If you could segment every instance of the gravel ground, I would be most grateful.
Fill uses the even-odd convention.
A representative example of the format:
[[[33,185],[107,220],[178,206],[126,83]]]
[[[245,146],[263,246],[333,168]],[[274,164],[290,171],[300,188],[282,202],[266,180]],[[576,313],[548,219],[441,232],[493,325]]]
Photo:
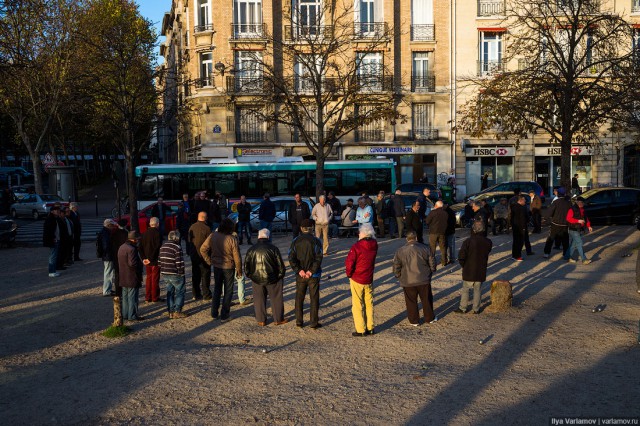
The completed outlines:
[[[132,326],[134,332],[125,338],[108,339],[99,335],[112,322],[112,299],[101,297],[102,262],[94,258],[93,243],[84,244],[82,255],[87,261],[73,266],[56,279],[47,278],[47,248],[25,247],[0,250],[3,266],[0,270],[0,411],[3,424],[367,424],[548,424],[551,416],[640,416],[639,296],[635,284],[636,248],[640,235],[631,227],[600,227],[586,239],[586,252],[595,261],[589,265],[564,263],[556,250],[550,262],[541,258],[544,234],[531,236],[536,254],[515,265],[510,256],[510,236],[493,236],[494,248],[490,261],[489,279],[508,279],[513,285],[514,307],[505,313],[455,316],[461,281],[459,265],[438,269],[432,282],[439,322],[414,328],[407,324],[403,295],[390,270],[393,254],[405,241],[381,239],[375,278],[375,336],[352,338],[353,325],[349,287],[343,270],[346,253],[355,239],[331,240],[331,255],[323,260],[324,277],[321,283],[321,330],[298,329],[294,323],[257,327],[251,306],[234,306],[230,323],[212,322],[207,304],[191,301],[189,274],[186,310],[189,318],[168,321],[163,304],[140,305],[146,320]],[[290,271],[285,279],[285,313],[293,320],[294,280]],[[290,237],[277,237],[275,241],[286,256]],[[483,307],[489,304],[489,283],[484,284]],[[597,304],[607,305],[601,313],[591,312]],[[458,247],[468,231],[458,230]]]

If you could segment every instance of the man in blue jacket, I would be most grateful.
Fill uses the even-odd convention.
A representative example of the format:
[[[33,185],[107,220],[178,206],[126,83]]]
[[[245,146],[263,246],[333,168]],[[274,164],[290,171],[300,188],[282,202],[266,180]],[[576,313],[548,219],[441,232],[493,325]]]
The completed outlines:
[[[260,229],[269,229],[269,235],[268,239],[270,243],[272,239],[271,237],[272,223],[276,216],[276,212],[275,205],[270,199],[270,193],[264,193],[263,200],[260,205],[259,211]]]

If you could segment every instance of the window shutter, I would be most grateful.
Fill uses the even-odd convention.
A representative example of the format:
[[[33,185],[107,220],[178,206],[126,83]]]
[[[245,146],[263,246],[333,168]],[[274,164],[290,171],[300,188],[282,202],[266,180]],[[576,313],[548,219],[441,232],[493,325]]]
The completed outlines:
[[[371,21],[378,23],[384,22],[384,0],[375,0],[374,5],[374,19]]]
[[[433,24],[433,0],[413,0],[412,15],[412,20],[413,24]]]

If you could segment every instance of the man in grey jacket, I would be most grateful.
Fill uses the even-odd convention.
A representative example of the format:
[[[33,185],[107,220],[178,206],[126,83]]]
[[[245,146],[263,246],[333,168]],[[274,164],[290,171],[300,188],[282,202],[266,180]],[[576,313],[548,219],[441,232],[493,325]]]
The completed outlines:
[[[413,326],[419,326],[418,295],[423,305],[423,311],[425,322],[432,323],[438,320],[433,311],[433,296],[431,288],[431,279],[432,275],[436,270],[435,262],[428,246],[418,242],[416,233],[412,231],[407,231],[406,239],[408,243],[399,249],[396,253],[393,260],[393,268],[394,274],[399,280],[404,292],[409,323]]]

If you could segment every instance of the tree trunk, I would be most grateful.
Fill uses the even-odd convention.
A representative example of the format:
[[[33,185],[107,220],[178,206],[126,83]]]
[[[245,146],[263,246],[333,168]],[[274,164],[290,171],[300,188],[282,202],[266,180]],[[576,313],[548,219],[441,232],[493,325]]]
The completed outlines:
[[[125,155],[128,194],[129,200],[131,224],[132,230],[139,232],[138,214],[137,201],[136,185],[135,176],[135,165],[134,160],[130,152],[126,152]]]
[[[41,161],[38,153],[31,154],[31,150],[29,150],[33,165],[34,169],[34,181],[35,191],[38,195],[43,193],[42,177],[41,166]]]
[[[319,198],[324,192],[324,172],[325,158],[323,154],[322,149],[318,149],[316,156],[316,202],[318,202]]]
[[[561,169],[560,174],[561,178],[560,183],[565,189],[568,195],[571,191],[571,135],[563,135],[561,143]]]

